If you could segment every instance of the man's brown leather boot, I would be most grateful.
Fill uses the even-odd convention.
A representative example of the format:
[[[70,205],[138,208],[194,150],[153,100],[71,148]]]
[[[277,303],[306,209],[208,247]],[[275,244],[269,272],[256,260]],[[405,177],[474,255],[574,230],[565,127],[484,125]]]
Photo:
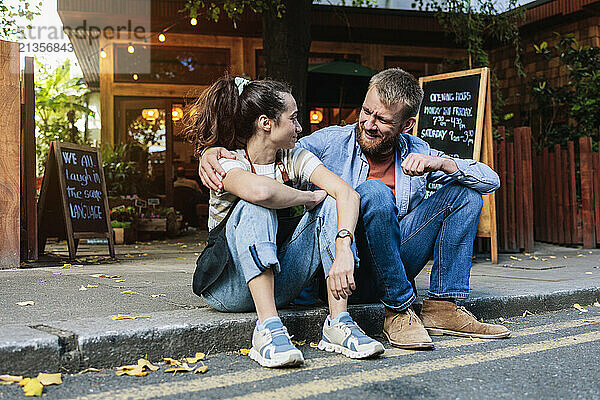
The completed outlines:
[[[483,338],[487,339],[504,338],[509,337],[511,333],[505,326],[479,322],[472,313],[461,306],[457,306],[453,301],[448,301],[424,299],[420,316],[427,331],[431,335],[449,335],[465,337]]]
[[[414,312],[411,307],[401,312],[395,312],[385,308],[385,314],[384,327],[383,332],[391,345],[395,347],[406,349],[433,349],[434,345],[418,316]]]

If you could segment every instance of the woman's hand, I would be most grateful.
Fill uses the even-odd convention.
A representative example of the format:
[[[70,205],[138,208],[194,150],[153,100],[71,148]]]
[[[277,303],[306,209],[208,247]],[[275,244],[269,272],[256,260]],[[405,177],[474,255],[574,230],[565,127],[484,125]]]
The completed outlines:
[[[336,241],[334,262],[329,272],[329,284],[332,294],[337,301],[341,298],[346,299],[356,288],[354,277],[354,258],[350,247],[351,239],[349,238],[337,238]]]
[[[221,166],[218,158],[223,158],[236,159],[235,155],[223,147],[213,147],[215,148],[210,148],[205,151],[200,160],[199,176],[202,182],[205,186],[217,192],[221,192],[223,188],[222,180],[226,173]]]
[[[304,205],[307,210],[311,210],[322,202],[327,196],[327,192],[324,190],[317,190],[310,192],[312,195],[310,200],[304,204]]]

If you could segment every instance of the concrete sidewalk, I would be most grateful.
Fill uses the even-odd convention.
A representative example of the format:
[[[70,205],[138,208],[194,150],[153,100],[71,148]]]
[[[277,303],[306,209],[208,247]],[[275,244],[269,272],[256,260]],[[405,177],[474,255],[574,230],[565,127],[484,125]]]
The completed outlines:
[[[89,367],[111,367],[128,363],[146,355],[152,360],[189,355],[197,351],[210,352],[230,351],[250,347],[251,332],[255,322],[255,314],[224,314],[211,310],[202,299],[192,293],[191,282],[197,256],[203,247],[205,233],[198,233],[175,239],[117,247],[117,261],[107,260],[107,246],[83,244],[80,248],[77,261],[67,261],[65,243],[51,244],[52,256],[22,269],[0,271],[0,374],[30,374],[42,371],[77,371]],[[527,311],[534,313],[572,307],[575,302],[585,306],[600,299],[600,248],[592,251],[536,243],[536,252],[532,254],[500,254],[500,264],[494,266],[484,257],[475,258],[471,276],[471,298],[463,303],[477,316],[485,319],[504,318],[520,315]],[[284,322],[296,339],[317,341],[327,310],[322,306],[307,309],[291,308],[281,311]],[[379,304],[352,306],[351,311],[356,321],[370,334],[380,336],[383,323],[383,308]],[[421,295],[426,294],[430,268],[426,267],[416,281]],[[137,319],[112,320],[118,314],[129,315]],[[17,305],[24,302],[33,302],[33,305]]]

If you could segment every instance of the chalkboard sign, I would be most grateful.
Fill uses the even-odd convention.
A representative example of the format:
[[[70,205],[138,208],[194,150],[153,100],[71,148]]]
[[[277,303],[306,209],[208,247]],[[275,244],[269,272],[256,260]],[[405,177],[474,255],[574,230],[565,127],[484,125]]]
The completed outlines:
[[[70,258],[74,258],[80,238],[108,237],[110,254],[114,257],[114,248],[112,230],[108,213],[109,209],[101,157],[99,149],[95,148],[67,143],[52,142],[49,154],[43,181],[38,205],[39,223],[40,249],[43,250],[48,235],[57,234],[61,237],[66,236],[68,242]]]
[[[428,142],[431,147],[454,157],[479,160],[481,148],[481,140],[484,117],[488,74],[488,68],[479,69],[439,75],[421,78],[420,82],[424,91],[424,98],[417,118],[416,135]]]
[[[488,67],[424,77],[418,79],[424,91],[424,97],[413,133],[429,143],[431,147],[453,157],[472,159],[483,162],[493,168],[493,154],[490,87]],[[497,263],[497,240],[495,194],[483,196],[484,203],[477,234],[480,237],[489,237],[491,241],[491,258],[493,263]],[[436,184],[428,184],[426,197],[430,196],[441,186]]]

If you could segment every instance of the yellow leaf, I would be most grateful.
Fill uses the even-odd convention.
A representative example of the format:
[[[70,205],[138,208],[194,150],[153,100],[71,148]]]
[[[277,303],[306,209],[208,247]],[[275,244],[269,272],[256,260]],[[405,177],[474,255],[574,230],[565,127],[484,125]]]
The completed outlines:
[[[118,314],[119,315],[113,315],[112,318],[114,320],[133,319],[135,319],[138,317],[128,315],[124,315]]]
[[[150,369],[151,371],[155,371],[159,369],[159,367],[154,365],[146,359],[140,358],[138,361],[138,365],[144,368],[144,367]]]
[[[19,383],[19,385],[24,386],[32,379],[30,378],[26,378],[22,379]]]
[[[81,264],[74,264],[71,266],[76,267],[83,267],[83,265]]]
[[[21,302],[17,302],[16,304],[20,306],[31,306],[35,305],[35,302],[33,301],[25,301]]]
[[[73,265],[69,264],[63,264],[63,266],[61,268],[65,269],[63,268],[69,268]]]
[[[64,273],[62,272],[54,272],[52,274],[57,275],[61,275]]]
[[[534,314],[529,311],[527,310],[526,309],[522,316],[525,317],[528,315],[532,315]]]
[[[62,384],[62,374],[60,373],[51,374],[45,373],[39,373],[36,379],[43,385],[45,386]]]
[[[139,294],[139,293],[129,290],[124,291],[120,292],[120,294]]]
[[[549,256],[550,259],[554,259],[557,257],[555,256]]]
[[[573,307],[581,312],[588,312],[588,310],[577,303],[576,302],[573,306]]]
[[[510,256],[511,259],[519,261],[522,261],[522,259],[514,256]]]
[[[183,363],[182,365],[177,367],[169,368],[164,371],[166,373],[173,372],[174,374],[179,372],[183,372],[183,373],[192,371],[193,370],[187,363]]]
[[[207,373],[208,367],[204,365],[194,370],[194,374],[204,374],[206,371]]]
[[[78,374],[82,374],[90,372],[98,372],[102,371],[99,369],[93,368],[89,367],[91,368],[87,368],[79,372]]]
[[[590,272],[585,272],[585,274],[591,275],[594,273]]]
[[[295,340],[291,340],[294,345],[298,346],[302,346],[306,344],[306,340],[297,341]]]
[[[100,286],[98,285],[88,284],[87,287],[88,288],[96,288]]]
[[[251,349],[241,348],[239,351],[241,355],[247,356],[249,354],[250,350]]]
[[[318,348],[318,344],[314,342],[310,342],[309,346],[312,348]]]
[[[137,368],[138,368],[138,364],[130,364],[132,365],[126,365],[115,368],[118,370],[116,371],[124,371],[131,370]]]
[[[170,366],[180,366],[181,364],[179,361],[171,358],[166,357],[164,358],[163,359],[164,363]]]
[[[123,279],[115,279],[114,282],[124,282],[127,280]]]
[[[47,281],[45,280],[40,280],[41,283],[45,283]]]
[[[10,384],[13,383],[17,383],[22,381],[24,377],[20,376],[4,375],[0,375],[0,381],[7,382]]]
[[[165,297],[166,297],[166,294],[155,294],[151,295],[152,298]]]
[[[193,357],[187,357],[185,358],[188,363],[196,363],[200,360],[204,359],[205,355],[204,353],[200,352],[196,352],[195,356]]]
[[[79,291],[84,291],[88,290],[86,287],[82,285],[79,289]]]
[[[30,397],[34,396],[38,397],[42,395],[43,389],[43,385],[36,379],[30,379],[23,387],[24,393],[25,391],[25,396]]]
[[[148,371],[143,371],[143,367],[139,365],[132,365],[128,366],[119,367],[116,372],[116,375],[120,376],[125,375],[134,376],[138,376],[140,377],[148,375]],[[133,367],[131,368],[126,368],[128,367]],[[123,369],[118,369],[121,368]]]
[[[600,302],[596,301],[593,305],[593,306],[598,307],[600,307]]]
[[[582,322],[587,323],[600,323],[600,321],[594,320],[582,320]]]

